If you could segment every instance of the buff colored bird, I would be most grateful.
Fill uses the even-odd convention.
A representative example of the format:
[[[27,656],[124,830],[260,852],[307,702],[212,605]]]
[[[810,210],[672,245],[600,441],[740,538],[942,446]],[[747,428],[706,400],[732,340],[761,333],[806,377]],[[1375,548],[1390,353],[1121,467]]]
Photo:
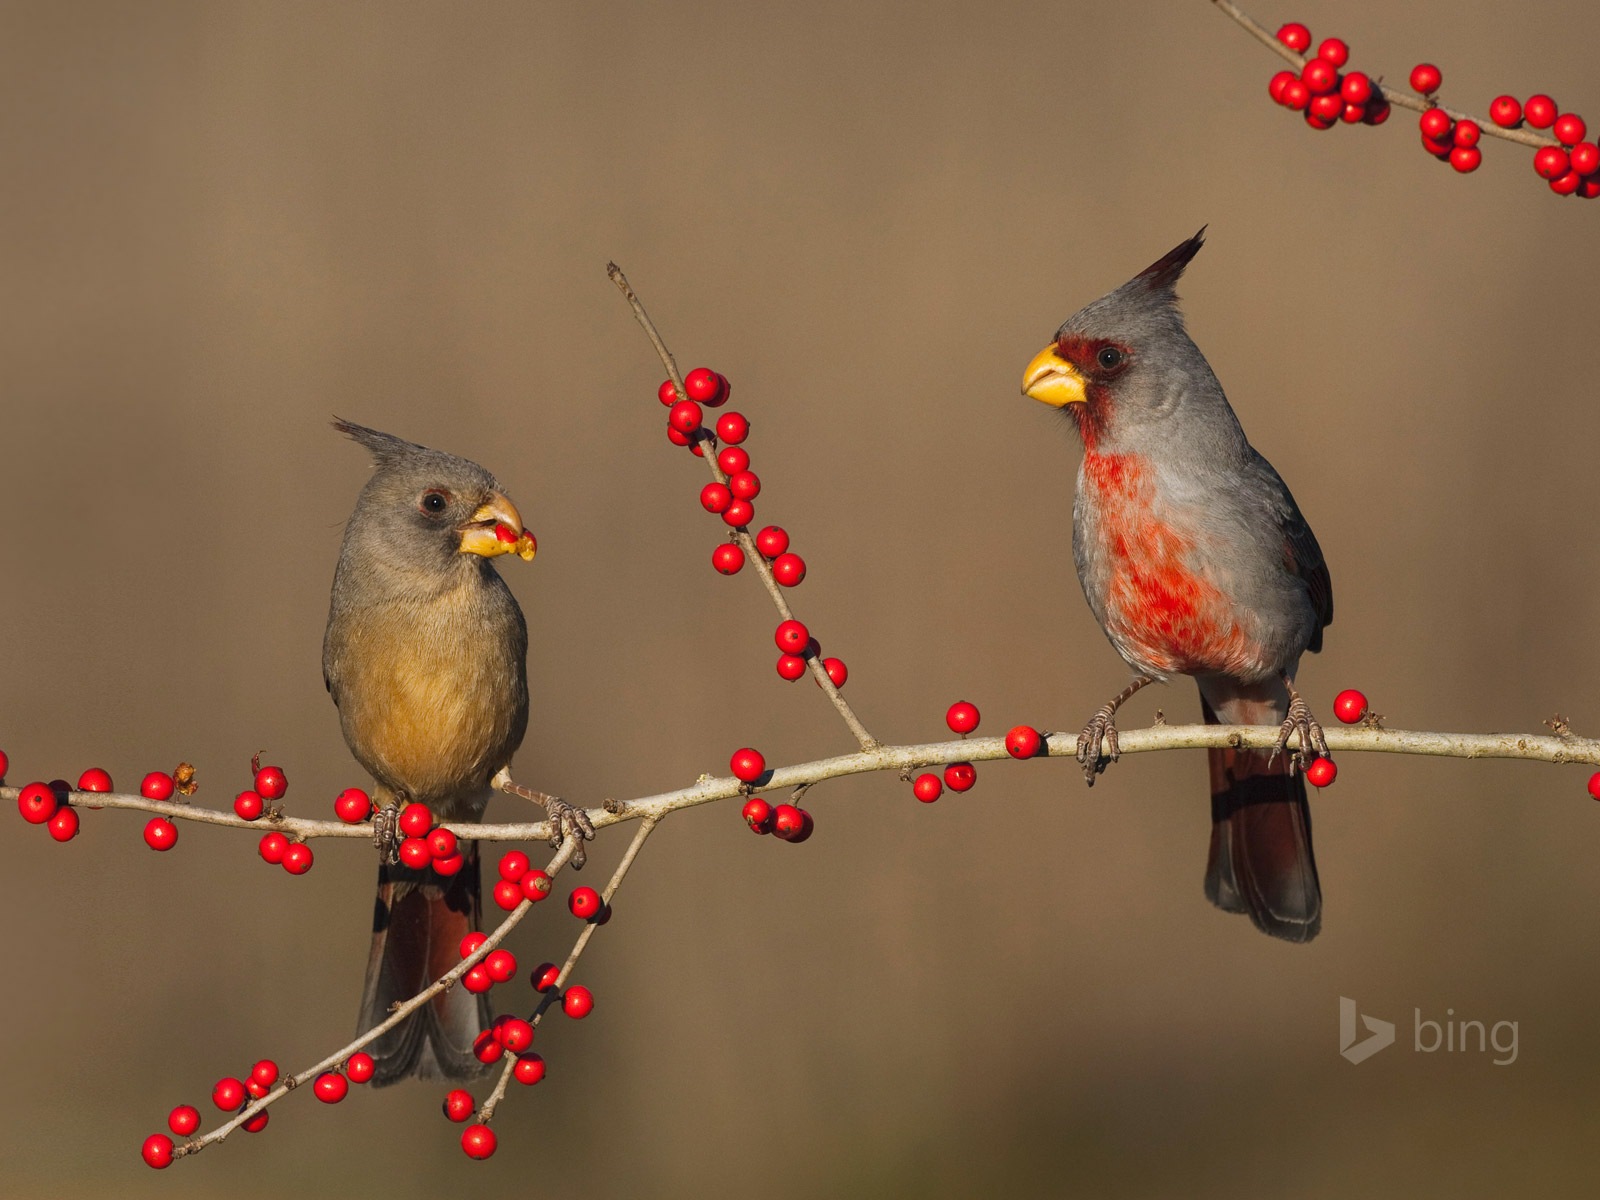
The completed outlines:
[[[1319,650],[1333,611],[1330,577],[1319,546],[1283,480],[1249,443],[1208,363],[1185,330],[1173,287],[1202,244],[1203,230],[1126,283],[1072,315],[1025,371],[1023,393],[1071,414],[1085,447],[1074,503],[1073,558],[1091,611],[1136,676],[1128,687],[1094,714],[1077,741],[1088,782],[1118,753],[1114,716],[1119,706],[1145,685],[1183,674],[1197,678],[1206,723],[1282,724],[1277,751],[1210,750],[1213,828],[1204,890],[1213,903],[1228,912],[1246,912],[1263,932],[1294,942],[1309,941],[1320,929],[1321,902],[1302,767],[1311,751],[1327,754],[1323,733],[1292,682],[1302,653]],[[1292,733],[1300,738],[1296,754],[1282,753]]]
[[[425,803],[438,821],[479,821],[492,791],[490,780],[511,762],[528,722],[527,631],[520,608],[490,560],[510,551],[531,559],[534,549],[517,510],[490,474],[475,463],[339,420],[334,426],[371,451],[376,466],[347,525],[333,585],[324,649],[324,672],[350,751],[375,780],[379,804]],[[373,937],[357,1032],[364,1032],[386,1019],[392,1004],[411,998],[460,961],[459,943],[481,921],[477,843],[462,842],[465,864],[453,877],[385,861],[380,864]],[[473,1039],[490,1022],[487,1000],[458,987],[448,990],[367,1047],[376,1062],[375,1084],[387,1084],[407,1077],[469,1079],[484,1069],[472,1053]]]

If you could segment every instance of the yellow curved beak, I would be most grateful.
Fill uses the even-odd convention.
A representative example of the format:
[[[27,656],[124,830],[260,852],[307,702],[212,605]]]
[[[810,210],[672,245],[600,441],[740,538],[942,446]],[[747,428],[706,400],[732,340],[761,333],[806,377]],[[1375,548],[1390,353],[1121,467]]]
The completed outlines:
[[[462,527],[458,552],[476,554],[486,558],[514,552],[526,562],[534,558],[537,548],[536,538],[524,528],[519,512],[514,504],[501,493],[493,492],[485,504],[474,512],[469,523]]]
[[[1022,386],[1023,393],[1036,400],[1058,408],[1074,403],[1083,403],[1087,400],[1083,378],[1076,366],[1056,353],[1055,343],[1051,343],[1032,359],[1025,370]]]

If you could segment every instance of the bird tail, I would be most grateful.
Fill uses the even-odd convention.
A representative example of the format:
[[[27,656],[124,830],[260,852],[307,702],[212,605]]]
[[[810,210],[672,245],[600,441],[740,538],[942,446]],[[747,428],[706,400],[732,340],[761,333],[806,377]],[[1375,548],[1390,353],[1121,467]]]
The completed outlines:
[[[481,914],[479,857],[476,843],[461,843],[464,865],[455,876],[443,877],[430,870],[413,870],[397,864],[380,863],[371,948],[357,1029],[362,1034],[388,1019],[392,1005],[411,999],[460,962],[460,942],[468,933],[479,930]],[[366,1047],[375,1062],[374,1085],[386,1085],[410,1077],[462,1081],[478,1077],[488,1068],[473,1055],[473,1040],[492,1020],[486,995],[475,995],[458,985],[443,992]]]
[[[1303,776],[1292,773],[1288,753],[1272,758],[1268,751],[1225,748],[1209,750],[1213,824],[1205,882],[1206,897],[1226,912],[1247,913],[1256,927],[1269,935],[1297,943],[1311,940],[1320,931],[1321,893],[1312,849],[1310,813]],[[1276,724],[1287,714],[1287,691],[1280,682],[1249,686],[1211,677],[1201,679],[1201,703],[1206,724]]]

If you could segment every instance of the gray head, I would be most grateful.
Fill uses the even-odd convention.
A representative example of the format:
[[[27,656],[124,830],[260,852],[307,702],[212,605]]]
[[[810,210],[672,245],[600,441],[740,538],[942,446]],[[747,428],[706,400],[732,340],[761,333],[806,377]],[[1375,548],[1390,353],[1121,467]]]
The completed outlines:
[[[371,573],[440,578],[475,569],[489,570],[487,559],[510,552],[531,560],[535,547],[514,504],[503,493],[496,479],[479,464],[337,418],[333,426],[370,450],[376,470],[362,490],[346,531],[340,569],[355,554]]]
[[[1225,425],[1237,432],[1237,423],[1209,366],[1185,330],[1174,287],[1203,243],[1204,228],[1120,287],[1083,307],[1060,326],[1055,338],[1026,368],[1023,394],[1072,413],[1089,451],[1126,448],[1161,434],[1181,434],[1197,414],[1212,422],[1222,413]],[[1207,434],[1214,439],[1220,433],[1214,426]]]

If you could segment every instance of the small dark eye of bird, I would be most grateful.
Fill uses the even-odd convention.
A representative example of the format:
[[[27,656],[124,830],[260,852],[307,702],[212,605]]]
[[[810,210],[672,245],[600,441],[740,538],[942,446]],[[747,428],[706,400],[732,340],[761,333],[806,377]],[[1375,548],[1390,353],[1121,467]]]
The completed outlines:
[[[435,490],[431,490],[424,493],[420,503],[421,510],[431,514],[437,514],[443,512],[448,507],[448,499],[445,493]]]
[[[1116,369],[1123,365],[1126,356],[1119,348],[1107,346],[1101,349],[1096,356],[1097,362],[1101,369],[1108,371]]]

